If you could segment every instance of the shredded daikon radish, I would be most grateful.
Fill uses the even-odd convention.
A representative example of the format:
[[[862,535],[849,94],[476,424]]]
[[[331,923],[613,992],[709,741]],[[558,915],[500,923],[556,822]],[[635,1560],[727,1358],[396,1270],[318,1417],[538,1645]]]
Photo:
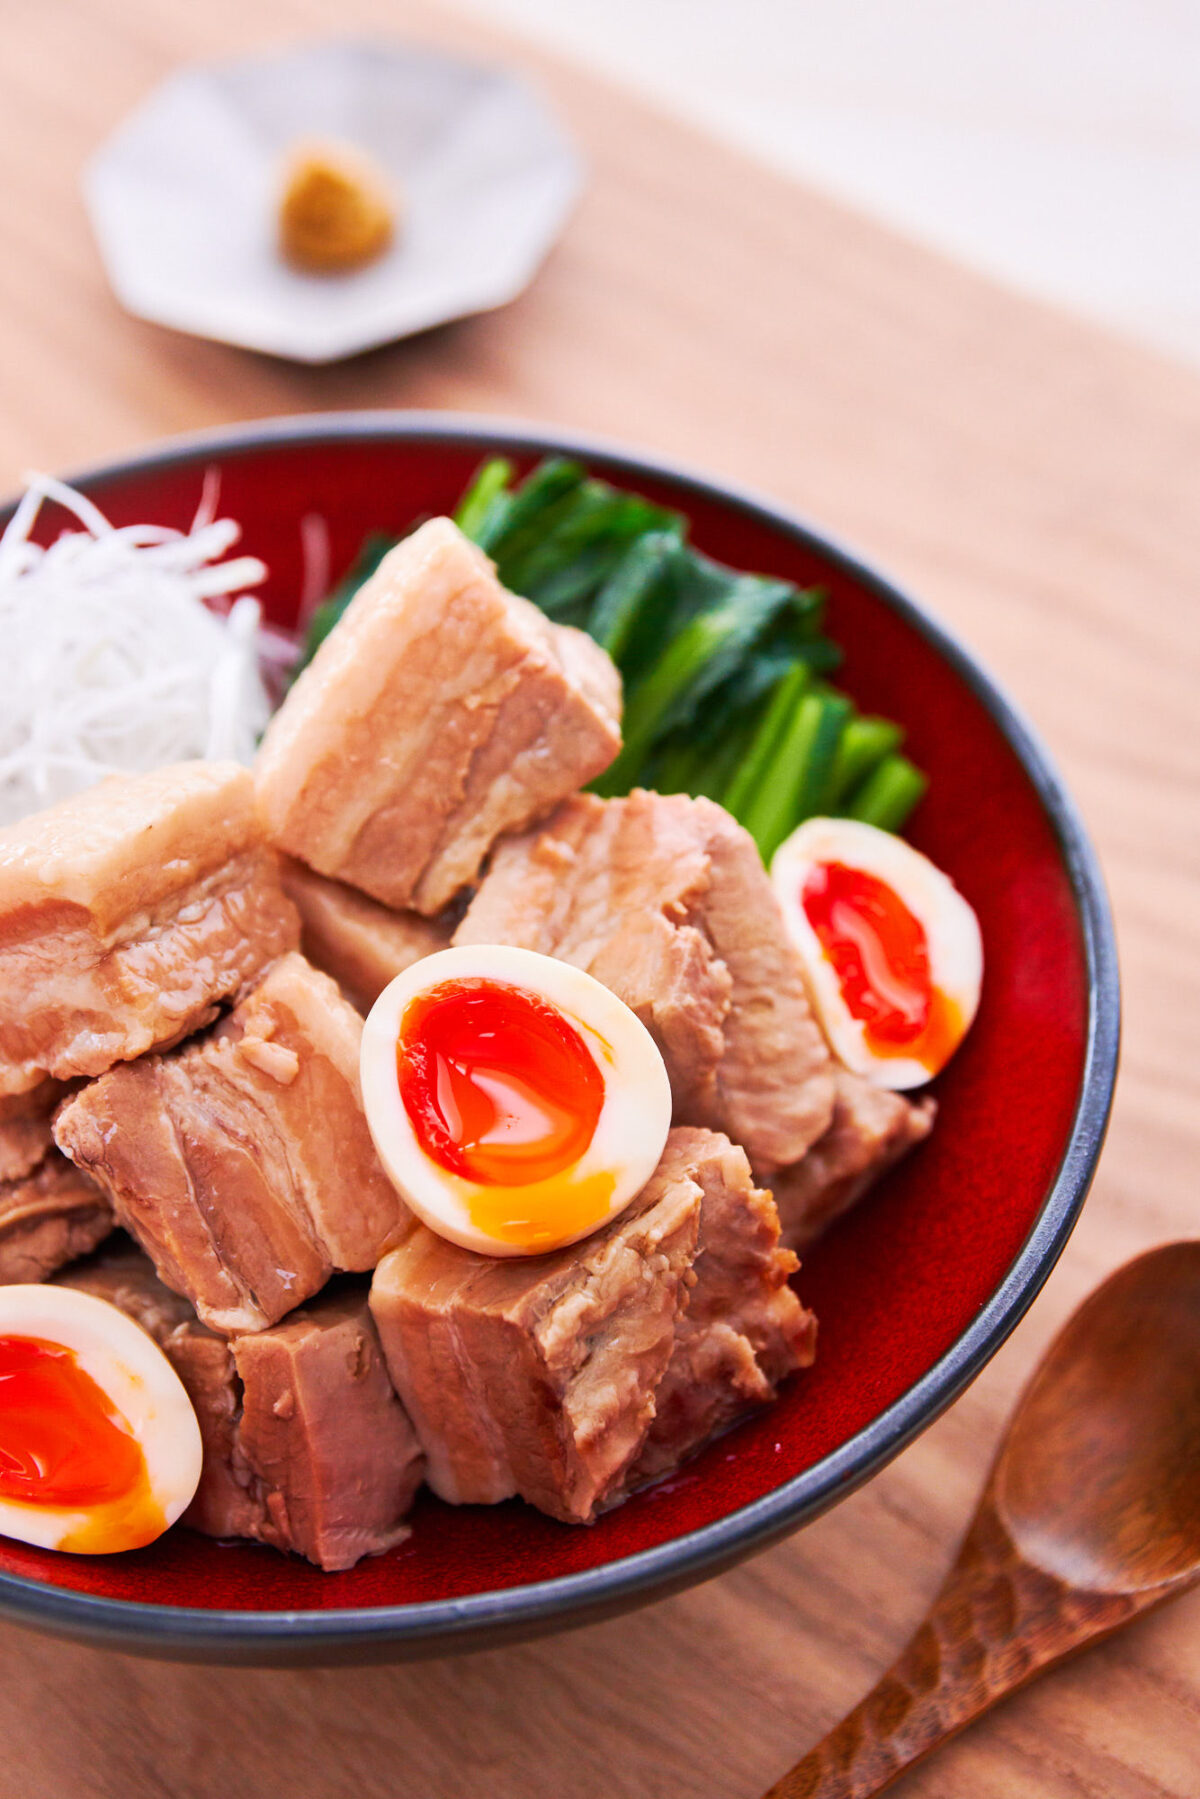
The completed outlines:
[[[147,525],[114,528],[88,499],[49,477],[34,475],[0,544],[0,827],[116,772],[137,772],[196,756],[249,762],[270,712],[260,662],[284,663],[290,646],[281,634],[262,629],[259,603],[243,591],[264,579],[265,565],[251,556],[223,559],[241,534],[233,520],[215,518],[216,491],[208,482],[195,520],[187,533]],[[30,533],[47,498],[76,517],[83,529],[66,531],[47,549],[30,542]]]

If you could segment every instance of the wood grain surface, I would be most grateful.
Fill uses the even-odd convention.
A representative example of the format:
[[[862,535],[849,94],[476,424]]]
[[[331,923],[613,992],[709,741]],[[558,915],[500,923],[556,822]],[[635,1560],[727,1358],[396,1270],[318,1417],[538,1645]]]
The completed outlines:
[[[172,432],[246,417],[341,406],[434,406],[510,413],[604,433],[762,488],[856,545],[920,594],[983,656],[1051,744],[1095,834],[1117,908],[1127,1008],[1124,1066],[1114,1122],[1095,1191],[1068,1251],[1032,1314],[960,1404],[869,1487],[793,1540],[715,1582],[628,1618],[531,1646],[392,1670],[251,1673],[140,1663],[2,1630],[0,1793],[51,1799],[381,1795],[713,1799],[758,1794],[870,1686],[917,1621],[955,1552],[1011,1400],[1050,1334],[1102,1274],[1150,1243],[1197,1231],[1200,1098],[1200,378],[981,281],[592,82],[444,12],[391,0],[2,0],[0,46],[0,488],[32,465],[67,471]],[[85,157],[135,101],[180,62],[360,26],[504,54],[541,75],[592,165],[587,196],[536,285],[510,308],[326,370],[304,370],[170,334],[125,317],[108,291],[78,198]],[[1135,1799],[1200,1795],[1200,1595],[1168,1608],[1006,1704],[896,1789],[907,1799]]]

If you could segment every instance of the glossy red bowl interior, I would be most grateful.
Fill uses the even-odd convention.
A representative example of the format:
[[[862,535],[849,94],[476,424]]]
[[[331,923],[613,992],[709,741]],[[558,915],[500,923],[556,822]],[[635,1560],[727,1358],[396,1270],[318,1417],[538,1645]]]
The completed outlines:
[[[902,720],[912,756],[933,778],[909,835],[955,879],[980,916],[987,957],[983,1004],[968,1042],[936,1085],[941,1112],[934,1136],[807,1256],[797,1286],[821,1320],[818,1364],[790,1383],[776,1406],[724,1436],[663,1486],[635,1498],[588,1529],[565,1528],[520,1503],[456,1509],[424,1495],[408,1544],[335,1576],[264,1548],[218,1545],[178,1528],[149,1549],[115,1558],[64,1557],[0,1541],[0,1612],[151,1654],[215,1654],[265,1660],[420,1654],[596,1616],[688,1582],[784,1533],[848,1492],[934,1417],[1000,1344],[1050,1269],[1082,1201],[1103,1133],[1115,1064],[1117,996],[1107,909],[1089,848],[1043,754],[971,660],[880,578],[779,513],[691,478],[587,445],[580,451],[599,472],[688,513],[698,547],[739,567],[821,584],[830,595],[830,629],[848,650],[841,680],[862,708]],[[243,547],[268,563],[267,611],[281,626],[293,624],[305,576],[304,534],[326,533],[333,577],[345,570],[368,530],[400,530],[418,516],[450,510],[482,455],[502,446],[527,467],[548,449],[581,446],[468,421],[397,414],[296,421],[183,443],[83,481],[115,523],[189,524],[207,469],[220,472],[220,510],[243,523]]]

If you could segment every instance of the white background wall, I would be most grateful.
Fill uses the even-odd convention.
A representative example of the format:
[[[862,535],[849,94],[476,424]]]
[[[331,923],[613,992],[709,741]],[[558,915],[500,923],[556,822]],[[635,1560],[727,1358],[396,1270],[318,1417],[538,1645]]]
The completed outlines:
[[[1069,305],[1200,365],[1200,0],[633,0],[457,0],[461,8],[505,23],[631,86],[787,170],[809,179],[1020,288]]]

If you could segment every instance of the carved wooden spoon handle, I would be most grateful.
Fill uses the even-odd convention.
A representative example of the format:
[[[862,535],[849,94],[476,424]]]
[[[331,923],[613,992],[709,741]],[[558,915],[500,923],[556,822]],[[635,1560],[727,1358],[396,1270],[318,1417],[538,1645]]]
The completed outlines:
[[[871,1799],[907,1769],[997,1701],[1049,1665],[1125,1622],[1142,1604],[1126,1596],[1078,1591],[1023,1561],[986,1497],[951,1573],[926,1618],[891,1669],[859,1705],[766,1795],[764,1799]]]

